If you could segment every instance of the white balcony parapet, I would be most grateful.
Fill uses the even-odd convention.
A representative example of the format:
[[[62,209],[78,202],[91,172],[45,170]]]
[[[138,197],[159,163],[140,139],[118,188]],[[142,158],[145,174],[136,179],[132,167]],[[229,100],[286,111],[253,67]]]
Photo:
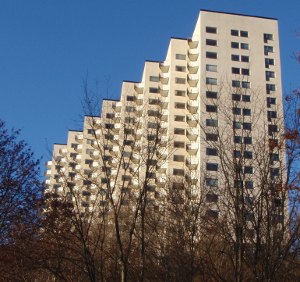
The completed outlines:
[[[198,62],[196,61],[191,61],[189,62],[188,63],[188,70],[190,74],[196,74],[198,72],[199,66]]]
[[[136,92],[136,93],[141,94],[144,92],[144,85],[141,83],[136,83],[134,86],[134,88]]]
[[[169,71],[169,67],[170,67],[168,63],[164,62],[161,62],[159,65],[160,69],[163,73],[167,73]]]
[[[198,137],[198,130],[195,128],[189,128],[185,131],[187,132],[186,134],[189,140],[192,141],[196,141]]]
[[[168,84],[169,80],[169,74],[167,73],[160,73],[159,76],[160,82],[163,84]]]
[[[61,148],[59,151],[60,154],[64,156],[64,154],[65,156],[68,152],[67,148]]]
[[[196,169],[198,167],[199,161],[197,157],[195,156],[191,156],[191,157],[186,159],[186,164],[189,169]]]
[[[188,54],[189,59],[192,61],[196,61],[198,59],[199,55],[199,53],[197,49],[189,49]]]
[[[194,41],[191,39],[189,39],[188,42],[190,48],[193,49],[197,48],[199,43],[199,41],[194,40]]]
[[[199,94],[199,92],[197,88],[195,87],[189,87],[187,93],[188,96],[190,100],[194,100],[197,99],[197,98]]]
[[[198,151],[199,146],[198,146],[197,142],[191,142],[191,143],[186,145],[186,149],[189,154],[192,155],[196,155]]]
[[[163,84],[159,86],[159,91],[161,95],[161,96],[165,97],[168,96],[169,90],[169,86],[167,85],[163,85]]]
[[[187,108],[191,114],[193,114],[197,113],[199,105],[199,102],[196,100],[190,100],[189,102],[188,100],[187,107]]]
[[[199,79],[198,80],[198,75],[196,74],[188,74],[188,80],[189,86],[194,87],[196,87],[198,83]]]
[[[186,119],[189,126],[192,127],[196,127],[198,123],[198,119],[195,115],[189,114]]]
[[[79,134],[75,136],[75,140],[78,142],[82,142],[83,138],[83,134]]]
[[[47,168],[51,168],[52,164],[53,164],[52,161],[47,161],[46,164]]]

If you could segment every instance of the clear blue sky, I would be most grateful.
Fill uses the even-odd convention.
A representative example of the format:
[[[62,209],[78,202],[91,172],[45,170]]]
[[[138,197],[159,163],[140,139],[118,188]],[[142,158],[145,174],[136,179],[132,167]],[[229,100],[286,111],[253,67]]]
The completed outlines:
[[[204,9],[278,18],[281,38],[281,55],[284,91],[286,92],[300,85],[299,75],[300,67],[292,57],[293,52],[300,49],[300,41],[295,32],[300,29],[300,0],[175,0],[47,0],[0,0],[0,117],[6,121],[8,126],[22,129],[22,136],[31,146],[37,157],[43,157],[43,162],[49,158],[47,146],[52,149],[53,143],[66,143],[67,129],[80,129],[79,117],[82,112],[80,101],[83,93],[83,79],[88,75],[91,86],[95,85],[95,81],[99,81],[99,92],[102,97],[119,98],[122,80],[140,81],[145,60],[164,60],[170,37],[191,37],[200,9]]]

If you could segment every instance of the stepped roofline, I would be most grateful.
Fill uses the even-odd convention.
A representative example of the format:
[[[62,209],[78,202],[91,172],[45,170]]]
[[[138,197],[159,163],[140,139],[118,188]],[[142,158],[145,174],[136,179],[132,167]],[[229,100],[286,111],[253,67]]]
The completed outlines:
[[[257,18],[266,19],[279,21],[278,20],[277,18],[266,17],[258,16],[244,14],[234,13],[225,12],[217,11],[202,9],[200,9],[200,15],[202,11],[205,12],[217,13],[222,14],[234,15],[238,16],[249,17]]]

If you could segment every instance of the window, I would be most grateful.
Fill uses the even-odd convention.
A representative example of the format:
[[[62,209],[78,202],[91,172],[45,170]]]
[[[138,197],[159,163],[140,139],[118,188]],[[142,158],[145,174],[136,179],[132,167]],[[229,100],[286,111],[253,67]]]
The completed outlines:
[[[265,59],[265,67],[268,68],[269,68],[270,65],[274,65],[274,59],[266,58]]]
[[[218,120],[214,119],[206,119],[206,126],[215,127],[219,126],[218,125]]]
[[[175,169],[174,167],[173,171],[173,175],[178,176],[183,176],[184,174],[184,170],[182,169]]]
[[[150,87],[149,89],[149,93],[159,93],[159,89],[158,88]]]
[[[175,66],[175,70],[179,72],[185,72],[186,71],[186,67],[184,66]]]
[[[109,113],[107,113],[106,116],[107,119],[113,119],[115,116],[115,114]]]
[[[276,103],[276,98],[271,97],[267,97],[267,107],[271,107],[271,105],[275,105]]]
[[[159,111],[149,110],[147,111],[149,112],[147,112],[149,116],[158,117],[160,116],[160,112]]]
[[[177,115],[175,115],[174,120],[175,121],[181,122],[185,122],[185,116]]]
[[[267,71],[265,72],[266,78],[266,80],[270,80],[270,78],[275,78],[275,72],[273,71]]]
[[[232,87],[240,87],[240,81],[234,80],[232,80]]]
[[[180,78],[176,77],[175,79],[175,83],[180,84],[185,84],[186,83],[186,79],[184,78]]]
[[[243,37],[248,37],[248,31],[242,31],[241,29],[240,34],[240,36]]]
[[[240,59],[239,55],[233,55],[235,54],[231,55],[231,60],[234,61],[239,61]]]
[[[241,156],[241,152],[238,150],[234,150],[233,155],[235,158],[240,158]]]
[[[210,91],[206,91],[206,98],[211,98],[216,99],[218,95],[218,93],[216,92]]]
[[[157,76],[150,76],[149,79],[150,81],[155,82],[159,82],[159,77]]]
[[[148,122],[148,128],[152,128],[157,129],[159,126],[159,124],[155,122]]]
[[[174,148],[184,148],[185,147],[185,143],[184,142],[174,141]]]
[[[250,75],[250,70],[248,69],[242,69],[242,75]]]
[[[249,44],[245,43],[241,43],[240,46],[241,49],[248,50],[249,48]]]
[[[251,96],[249,95],[242,95],[242,101],[246,102],[250,102],[251,100]]]
[[[214,65],[206,64],[206,71],[217,72],[217,65]]]
[[[206,163],[206,170],[209,171],[218,171],[218,164],[216,163]]]
[[[249,56],[241,56],[241,61],[244,62],[249,62]]]
[[[265,45],[264,48],[264,54],[267,55],[270,53],[273,53],[273,49],[274,51],[273,46],[269,46]]]
[[[215,78],[211,78],[207,77],[206,80],[206,84],[209,85],[217,85],[217,79]]]
[[[251,116],[251,109],[244,108],[243,111],[243,115],[246,116]]]
[[[206,217],[212,219],[217,219],[218,217],[219,212],[215,210],[209,209],[208,209],[205,214]]]
[[[239,35],[239,31],[237,30],[231,30],[231,35],[234,36],[238,36]]]
[[[133,117],[125,117],[125,123],[135,123],[135,118]]]
[[[269,135],[272,135],[273,133],[278,131],[277,125],[268,125],[268,129]]]
[[[251,151],[244,151],[244,158],[247,159],[252,159],[253,154],[252,153]]]
[[[234,180],[234,188],[242,188],[243,186],[243,181],[238,180]]]
[[[110,124],[106,123],[105,126],[106,129],[113,129],[114,128],[114,124]]]
[[[266,84],[266,91],[268,94],[272,91],[275,91],[276,89],[275,84]]]
[[[241,99],[241,95],[239,94],[232,94],[232,100],[235,101],[240,101]]]
[[[185,159],[183,155],[174,155],[173,157],[173,161],[178,162],[184,162],[184,158]]]
[[[242,88],[247,89],[251,88],[250,87],[250,82],[244,81],[242,81]]]
[[[206,45],[213,46],[217,46],[217,40],[210,39],[206,39]]]
[[[218,179],[212,178],[206,178],[205,181],[207,186],[212,187],[217,187],[218,185]]]
[[[206,52],[206,58],[217,59],[217,53],[215,52]]]
[[[134,96],[129,96],[129,94],[126,98],[127,101],[134,101],[135,96],[134,98]]]
[[[251,166],[245,166],[244,169],[244,173],[247,174],[253,174],[253,167]]]
[[[206,141],[218,141],[218,135],[213,133],[206,133]]]
[[[211,27],[207,26],[206,28],[206,32],[208,33],[212,33],[216,34],[217,32],[217,28],[215,27]]]
[[[149,99],[149,104],[151,105],[155,105],[159,104],[159,99]]]
[[[240,68],[232,67],[232,74],[240,74]]]
[[[186,60],[186,55],[184,54],[176,54],[176,59],[179,60]]]
[[[267,113],[268,119],[270,122],[272,118],[277,118],[277,112],[275,111],[268,111]]]
[[[179,135],[185,135],[185,129],[179,128],[175,128],[174,130],[174,134]]]
[[[178,109],[185,109],[186,105],[185,103],[175,103],[175,108]]]
[[[206,112],[217,112],[217,106],[215,105],[206,105]]]
[[[235,107],[232,108],[232,113],[235,115],[241,115],[241,108]]]
[[[279,154],[277,153],[271,153],[269,154],[270,158],[270,162],[272,163],[276,161],[279,161]]]
[[[252,137],[244,137],[244,144],[248,144],[246,145],[252,144]]]
[[[206,148],[206,155],[211,156],[217,156],[218,154],[218,150],[215,148]]]
[[[251,123],[248,123],[244,122],[243,125],[243,129],[247,130],[251,130],[252,128],[252,127]]]
[[[237,144],[241,144],[242,143],[242,139],[241,136],[234,136],[234,143]]]
[[[263,38],[264,38],[264,42],[267,43],[269,39],[270,40],[272,41],[273,39],[273,34],[268,34],[264,33]]]
[[[245,188],[248,189],[253,189],[254,188],[254,184],[253,181],[245,181]]]
[[[95,130],[93,129],[88,129],[87,132],[89,134],[95,134]]]
[[[242,127],[242,123],[241,122],[233,121],[233,128],[236,129],[241,129]],[[235,108],[238,109],[239,109],[239,111],[237,109],[237,113],[238,112],[240,112],[240,110],[239,108]]]
[[[182,90],[175,90],[175,96],[181,96],[181,97],[185,96],[186,92]]]
[[[239,47],[239,43],[237,42],[231,42],[231,48],[235,48],[238,49]]]
[[[136,108],[131,106],[126,106],[125,111],[128,112],[135,112]]]
[[[218,202],[218,195],[213,193],[208,193],[206,196],[206,202],[214,203]]]

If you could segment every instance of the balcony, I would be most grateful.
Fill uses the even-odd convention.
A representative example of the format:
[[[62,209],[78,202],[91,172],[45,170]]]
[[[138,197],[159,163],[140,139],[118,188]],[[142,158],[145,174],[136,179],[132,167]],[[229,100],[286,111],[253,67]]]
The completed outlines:
[[[112,139],[110,141],[113,143],[118,144],[119,142],[119,135],[114,135]]]
[[[167,73],[169,71],[169,67],[171,67],[165,62],[159,64],[160,69],[163,73]]]
[[[191,143],[186,145],[186,149],[189,154],[192,155],[196,155],[198,151],[198,144],[195,142],[191,142]]]
[[[135,134],[135,138],[136,140],[140,140],[143,134],[143,129],[137,129]]]
[[[82,157],[80,154],[77,154],[75,158],[75,160],[77,163],[81,161]]]
[[[94,161],[90,164],[92,165],[90,166],[92,170],[98,169],[100,166],[99,162],[98,161]]]
[[[122,103],[120,102],[116,102],[116,103],[112,105],[113,110],[116,112],[121,112]]]
[[[196,74],[198,72],[199,66],[197,61],[193,61],[188,62],[188,70],[190,74]]]
[[[83,139],[83,134],[79,134],[75,136],[75,140],[79,143],[81,143]]]
[[[78,163],[75,167],[75,171],[80,171],[81,167],[80,163],[79,165]]]
[[[199,54],[197,49],[189,49],[188,54],[188,58],[189,56],[190,61],[196,61],[198,58]]]
[[[199,43],[199,41],[194,41],[191,39],[189,39],[188,42],[190,48],[193,49],[197,48]]]
[[[59,154],[63,156],[65,156],[68,152],[67,148],[62,148],[59,150]]]
[[[161,119],[159,120],[167,122],[168,120],[168,115],[169,115],[168,111],[165,110],[161,115]]]
[[[139,158],[140,160],[139,155],[140,154],[134,153],[133,153],[131,157],[131,161],[134,163],[139,163]]]
[[[101,145],[99,140],[93,140],[91,144],[92,147],[96,149],[98,149]]]
[[[119,150],[118,146],[114,146],[109,149],[109,153],[114,156],[117,156],[119,151]]]
[[[196,127],[198,123],[198,118],[193,115],[189,114],[191,115],[187,115],[187,122],[190,127]]]
[[[166,174],[168,165],[167,162],[163,162],[163,164],[159,165],[157,165],[157,172],[162,174]]]
[[[137,94],[136,97],[135,101],[137,105],[142,105],[144,100],[144,95],[142,94]]]
[[[169,90],[169,86],[167,85],[160,85],[159,87],[159,91],[161,95],[161,96],[166,97],[168,96]]]
[[[160,81],[163,85],[168,84],[169,80],[169,74],[167,73],[160,73],[159,76]]]
[[[190,185],[196,185],[198,181],[198,175],[195,173],[191,172],[190,174],[186,176],[186,180],[188,181]]]
[[[135,90],[137,94],[143,94],[144,90],[144,87],[142,83],[136,83],[134,86],[134,90]]]
[[[192,114],[196,114],[198,110],[199,102],[196,100],[190,100],[189,102],[188,100],[187,107],[188,111]]]
[[[91,157],[94,159],[99,159],[100,155],[100,151],[99,150],[95,150],[95,152],[94,150],[92,154],[91,152]]]
[[[199,92],[197,88],[193,87],[189,87],[187,93],[188,96],[190,100],[196,100],[199,94]]]
[[[121,128],[121,124],[119,123],[115,123],[113,129],[112,127],[112,131],[118,133]]]
[[[190,87],[196,87],[198,83],[199,79],[198,81],[198,75],[194,74],[188,74],[188,80],[187,78]]]
[[[188,128],[186,131],[186,135],[189,140],[192,141],[196,141],[198,137],[199,133],[198,135],[198,130],[195,128]]]
[[[46,164],[47,168],[51,168],[52,166],[52,161],[47,161]]]
[[[167,145],[167,144],[169,140],[167,136],[161,136],[160,140],[161,138],[160,143],[162,145]]]
[[[161,187],[165,186],[166,182],[166,176],[160,176],[156,178],[156,182],[157,186]]]
[[[116,158],[112,158],[108,161],[109,165],[111,165],[113,167],[117,167],[117,166],[119,162],[120,161]]]
[[[192,170],[197,169],[199,161],[197,157],[193,156],[194,157],[188,158],[186,160],[186,166],[190,169]]]
[[[161,160],[166,160],[167,158],[167,150],[165,148],[161,148],[159,149],[158,149],[156,153],[157,157]]]

